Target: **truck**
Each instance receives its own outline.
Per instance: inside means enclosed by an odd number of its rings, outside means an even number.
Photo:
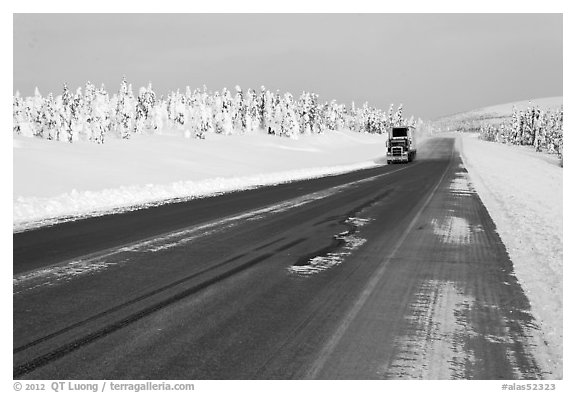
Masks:
[[[386,157],[388,164],[400,162],[412,162],[416,157],[417,150],[416,145],[415,126],[405,125],[407,126],[395,126],[390,128],[388,134],[388,139],[386,143],[387,151]]]

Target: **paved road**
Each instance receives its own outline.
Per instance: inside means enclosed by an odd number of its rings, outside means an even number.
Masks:
[[[534,324],[527,299],[513,273],[512,264],[488,214],[471,185],[451,137],[427,140],[417,161],[406,165],[392,165],[345,175],[266,188],[66,224],[14,235],[14,377],[36,379],[493,379],[542,378],[542,372],[534,357]]]

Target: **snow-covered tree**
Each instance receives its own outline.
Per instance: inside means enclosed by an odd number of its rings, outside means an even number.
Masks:
[[[272,134],[282,136],[283,132],[282,126],[284,114],[283,107],[284,105],[282,97],[277,93],[274,95],[272,107],[273,112],[271,121],[270,126]]]
[[[110,107],[109,102],[109,97],[103,85],[96,93],[95,98],[92,103],[93,126],[92,129],[92,137],[94,141],[101,144],[104,143],[107,134],[111,129],[111,116],[109,110]]]
[[[143,133],[152,132],[156,129],[156,125],[154,123],[154,107],[156,104],[156,96],[152,88],[151,82],[146,88],[140,88],[137,100],[135,115],[135,133]]]
[[[71,143],[73,141],[72,114],[72,108],[74,103],[74,99],[67,86],[65,83],[63,87],[63,92],[61,98],[61,105],[59,108],[60,123],[66,136],[65,140]]]
[[[233,118],[232,110],[233,112],[232,103],[232,99],[230,91],[228,89],[224,88],[222,92],[222,97],[221,95],[222,103],[222,128],[225,135],[230,135],[234,133]]]
[[[232,109],[233,124],[234,128],[237,132],[242,133],[246,131],[246,105],[243,92],[241,88],[237,84],[236,89],[236,93],[232,104],[233,110]]]
[[[274,95],[271,91],[267,90],[264,97],[264,101],[263,106],[264,104],[263,115],[263,129],[267,131],[267,133],[273,135],[275,132],[275,101],[276,97]]]
[[[44,100],[40,110],[40,116],[41,120],[40,127],[40,136],[41,136],[49,140],[58,140],[59,134],[58,123],[58,116],[56,107],[56,103],[52,93],[49,93]]]
[[[94,128],[94,102],[96,99],[96,88],[91,82],[87,82],[84,91],[82,114],[83,119],[83,123],[82,132],[85,139],[90,140],[95,140],[96,131]]]
[[[265,116],[266,106],[267,92],[266,87],[262,85],[260,89],[260,91],[257,97],[257,105],[258,121],[258,125],[261,129],[266,130],[267,128],[265,124]]]
[[[293,139],[298,139],[299,133],[300,133],[299,126],[299,122],[297,116],[297,111],[292,95],[289,93],[285,93],[282,102],[282,120],[281,125],[282,135],[287,136]]]
[[[248,88],[245,101],[246,103],[246,113],[245,115],[246,131],[250,133],[254,133],[260,126],[259,114],[258,103],[258,98],[254,90]]]
[[[39,137],[43,137],[42,124],[43,123],[42,116],[42,107],[44,103],[44,100],[37,86],[34,91],[34,95],[27,103],[27,105],[30,109],[29,113],[30,125],[33,135]]]
[[[115,121],[116,131],[122,139],[128,139],[130,136],[133,129],[133,124],[135,108],[133,100],[133,95],[131,91],[131,85],[129,85],[124,77],[121,83],[116,102]]]
[[[18,90],[13,98],[13,132],[17,134],[21,134],[21,127],[24,122],[24,100],[20,96],[20,92],[19,94]]]
[[[403,106],[404,105],[400,104],[397,109],[394,115],[393,122],[393,126],[400,126],[404,125],[403,112]]]

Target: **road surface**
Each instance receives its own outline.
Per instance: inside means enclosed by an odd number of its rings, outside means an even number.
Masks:
[[[535,326],[528,301],[513,272],[513,267],[490,217],[470,183],[452,137],[427,139],[415,162],[404,165],[388,165],[349,174],[281,185],[57,225],[52,227],[14,234],[14,337],[13,376],[20,379],[508,379],[544,377],[534,355]]]

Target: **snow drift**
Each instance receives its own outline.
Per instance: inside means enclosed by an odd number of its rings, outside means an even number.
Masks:
[[[210,134],[205,140],[185,139],[177,136],[159,135],[137,136],[129,140],[111,140],[102,145],[81,141],[71,144],[15,135],[13,140],[14,174],[13,207],[13,230],[18,231],[66,220],[135,209],[182,199],[188,199],[302,179],[325,176],[380,165],[384,160],[378,159],[385,155],[385,137],[381,135],[363,134],[347,131],[333,131],[323,135],[306,136],[298,139],[272,137],[264,134],[224,136]]]

